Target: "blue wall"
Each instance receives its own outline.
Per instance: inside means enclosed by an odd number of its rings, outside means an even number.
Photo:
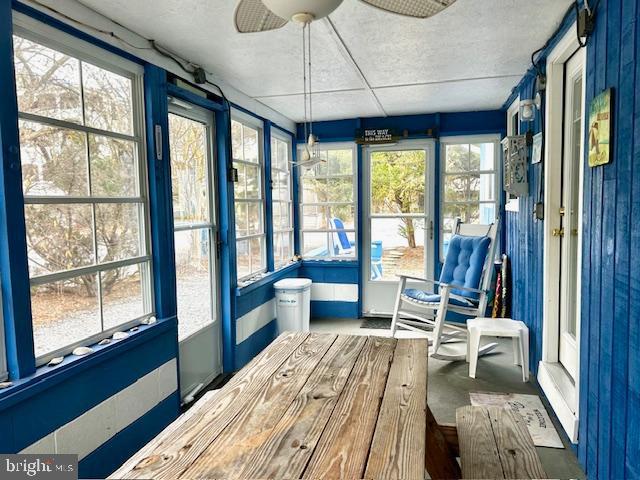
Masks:
[[[600,0],[595,33],[587,42],[586,105],[599,93],[610,86],[614,88],[613,126],[611,164],[589,169],[585,157],[582,276],[581,307],[580,411],[578,457],[590,478],[640,478],[640,287],[640,270],[636,267],[640,254],[640,232],[634,220],[640,217],[640,41],[639,22],[640,0]],[[532,365],[536,365],[541,356],[542,288],[542,224],[531,219],[532,195],[520,199],[520,213],[507,213],[508,251],[513,261],[514,315],[525,320],[532,330]],[[531,92],[530,76],[518,88],[524,92]],[[530,166],[534,190],[540,175]]]
[[[446,113],[384,117],[359,118],[313,123],[314,132],[321,142],[329,142],[354,141],[357,129],[388,128],[394,129],[401,135],[406,134],[406,139],[434,138],[435,142],[435,186],[440,185],[440,146],[439,137],[451,136],[495,134],[506,135],[506,120],[503,110],[490,111]],[[362,315],[362,246],[362,235],[358,234],[358,259],[352,262],[344,261],[337,262],[304,260],[299,276],[310,278],[317,283],[357,284],[359,288],[358,302],[341,302],[313,301],[311,306],[312,316],[351,318]],[[439,196],[439,188],[436,188],[434,228],[434,244],[439,246],[440,219]],[[358,204],[362,205],[363,197],[362,175],[358,173]],[[357,170],[362,173],[363,163],[363,147],[358,147]],[[362,232],[363,224],[363,211],[359,208],[357,221],[358,232]],[[304,125],[298,125],[297,138],[298,143],[304,142]],[[441,267],[438,254],[433,274],[437,279]]]

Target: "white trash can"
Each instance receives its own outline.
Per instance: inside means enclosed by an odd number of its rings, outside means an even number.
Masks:
[[[279,333],[286,331],[301,331],[308,332],[310,319],[310,293],[312,280],[303,278],[289,278],[278,281],[274,284],[276,303],[277,324]]]

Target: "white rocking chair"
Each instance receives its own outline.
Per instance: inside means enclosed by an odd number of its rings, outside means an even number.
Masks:
[[[463,224],[458,220],[448,250],[439,281],[435,281],[401,274],[391,327],[391,335],[396,337],[397,329],[402,328],[424,334],[428,331],[433,330],[432,349],[431,357],[458,362],[467,358],[467,332],[464,326],[446,322],[447,312],[454,312],[473,317],[485,317],[490,286],[492,278],[498,228],[498,223],[487,225]],[[430,284],[438,287],[438,293],[432,293],[413,288],[407,288],[407,280]],[[480,355],[486,354],[497,346],[496,342],[482,347],[479,351]],[[406,305],[412,306],[412,310],[402,309]],[[460,348],[456,349],[452,342],[456,342]],[[421,315],[424,309],[426,316]]]

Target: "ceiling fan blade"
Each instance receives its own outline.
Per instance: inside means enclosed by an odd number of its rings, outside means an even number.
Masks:
[[[367,4],[386,11],[406,16],[421,18],[426,18],[434,15],[438,13],[455,2],[457,0],[360,0]]]
[[[249,33],[265,31],[277,29],[286,25],[287,21],[281,18],[273,13],[265,7],[261,0],[240,0],[236,9],[235,16],[235,24],[236,28],[239,33]]]

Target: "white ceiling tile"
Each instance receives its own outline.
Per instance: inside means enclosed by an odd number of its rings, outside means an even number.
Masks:
[[[371,116],[380,116],[381,114],[371,94],[365,90],[348,91],[313,94],[313,110],[314,120],[333,120],[351,118],[358,116],[366,117]],[[293,96],[257,98],[259,101],[297,122],[302,122],[304,110],[302,94]],[[357,116],[353,114],[359,112]]]
[[[428,112],[447,112],[474,111],[500,109],[505,99],[505,92],[509,92],[512,86],[517,84],[518,78],[499,78],[467,81],[430,84],[426,85],[395,87],[375,89],[375,93],[388,115],[399,115],[416,114]]]

